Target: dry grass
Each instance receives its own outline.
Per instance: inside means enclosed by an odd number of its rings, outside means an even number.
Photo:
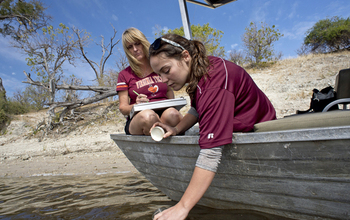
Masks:
[[[247,72],[251,74],[252,77],[259,87],[269,98],[273,104],[276,110],[278,118],[293,114],[298,110],[305,110],[309,108],[313,88],[321,89],[330,85],[334,87],[336,75],[340,70],[350,68],[350,52],[348,51],[338,53],[322,54],[313,54],[279,61],[274,65],[269,68],[260,70],[254,69],[247,69]]]

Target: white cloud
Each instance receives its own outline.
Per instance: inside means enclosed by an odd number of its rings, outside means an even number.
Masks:
[[[19,50],[13,47],[11,47],[11,45],[10,41],[5,38],[0,38],[0,53],[1,61],[3,61],[7,59],[13,59],[19,61],[20,61],[26,64],[25,58],[24,54],[20,53]],[[5,65],[3,62],[2,65]]]
[[[12,75],[16,75],[16,73],[14,72],[11,73]]]
[[[232,44],[230,47],[233,49],[239,45],[237,44]]]
[[[118,17],[117,16],[113,14],[112,17],[112,18],[114,21],[118,21]]]
[[[75,26],[76,27],[83,27],[82,25],[76,17],[74,16],[75,14],[72,15],[69,10],[71,8],[69,7],[74,7],[81,8],[82,10],[86,9],[87,3],[90,1],[81,1],[81,3],[78,1],[70,1],[66,3],[70,5],[61,4],[57,1],[58,2],[54,1],[53,2],[55,5],[51,7],[56,7],[62,17],[67,18],[65,19],[69,21],[67,22],[70,28],[71,27]],[[79,4],[78,5],[78,6],[75,5]],[[71,5],[72,4],[74,5]]]
[[[305,33],[316,23],[311,21],[309,22],[300,22],[293,26],[294,27],[290,30],[286,30],[281,32],[285,35],[283,36],[286,37],[290,39],[300,39],[304,37],[305,37]]]
[[[271,7],[271,3],[270,1],[266,1],[261,7],[256,8],[251,11],[253,17],[254,18],[250,20],[257,22],[264,21],[265,21],[268,14],[269,14],[269,10]],[[258,6],[258,4],[255,5]]]
[[[93,80],[96,78],[95,75],[95,74],[90,66],[86,63],[77,62],[76,61],[75,66],[73,66],[67,63],[63,65],[64,72],[66,77],[69,77],[70,75],[74,75],[75,77],[83,80],[83,84],[88,85],[88,84],[91,85]]]
[[[295,2],[292,7],[291,10],[291,11],[288,16],[291,20],[295,15],[297,10],[298,4],[298,2]]]
[[[155,34],[160,32],[163,31],[166,33],[168,32],[169,28],[166,26],[162,27],[158,25],[157,25],[153,27],[152,28],[152,34],[155,35]]]
[[[23,82],[17,79],[12,76],[14,74],[8,74],[0,73],[0,78],[2,79],[2,83],[6,91],[6,95],[9,96],[13,96],[13,94],[16,90],[20,89],[24,89],[26,86],[26,84],[22,83]]]
[[[276,19],[275,18],[276,21],[280,20],[280,19],[283,15],[283,11],[280,9],[277,10]]]
[[[169,28],[165,26],[165,27],[162,28],[162,29],[166,34],[169,30]]]
[[[339,17],[341,17],[346,18],[350,16],[350,4],[344,4],[343,2],[339,1],[338,1],[332,0],[334,1],[329,1],[329,4],[327,5],[327,9],[325,12],[328,14],[324,16],[329,16],[331,17],[337,15],[343,15]],[[323,19],[324,19],[324,17],[320,18]]]

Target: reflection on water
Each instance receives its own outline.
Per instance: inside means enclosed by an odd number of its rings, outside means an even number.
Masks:
[[[63,176],[16,178],[2,178],[0,182],[0,219],[145,219],[150,220],[153,213],[157,208],[164,207],[168,207],[175,204],[150,183],[142,176],[138,174],[125,173],[111,176],[107,175],[97,176]],[[275,217],[259,213],[246,212],[230,210],[215,210],[198,206],[192,210],[188,219],[194,220],[199,219],[245,219],[250,220],[273,219],[282,219],[279,217]]]

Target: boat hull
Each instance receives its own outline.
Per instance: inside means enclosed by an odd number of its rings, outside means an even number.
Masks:
[[[198,204],[219,209],[238,209],[253,210],[296,219],[350,219],[350,126],[339,127],[251,133],[233,133],[233,144],[225,145],[221,162],[216,175],[210,187]],[[191,178],[199,151],[198,140],[198,135],[175,136],[158,142],[153,141],[149,136],[133,136],[121,134],[112,134],[111,137],[135,167],[141,173],[156,187],[173,200],[179,201],[185,190]]]

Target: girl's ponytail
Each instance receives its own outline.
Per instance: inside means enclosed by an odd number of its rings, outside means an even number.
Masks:
[[[209,62],[206,52],[205,46],[199,41],[195,40],[192,40],[190,44],[191,44],[191,51],[189,51],[192,58],[191,67],[190,77],[189,84],[186,90],[186,91],[192,99],[193,97],[194,99],[195,92],[197,88],[197,85],[200,80],[203,76],[206,77],[208,72]]]

